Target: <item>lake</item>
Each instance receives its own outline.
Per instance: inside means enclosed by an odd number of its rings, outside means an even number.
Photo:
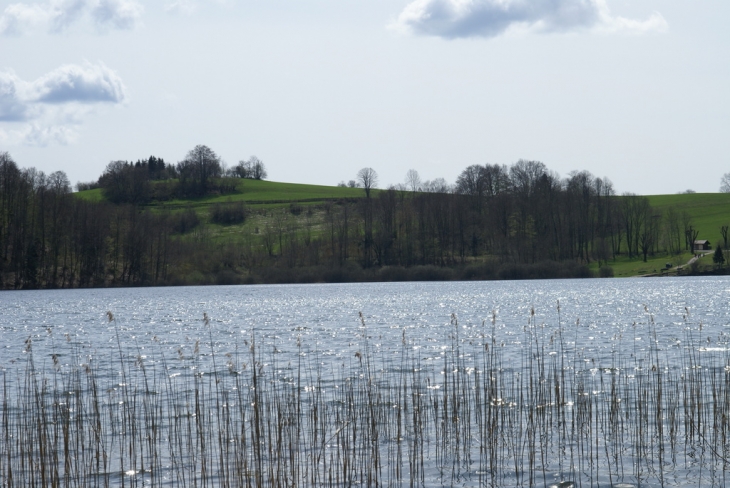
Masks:
[[[0,477],[19,486],[42,484],[105,486],[287,486],[291,485],[546,486],[724,486],[730,458],[730,278],[689,278],[190,287],[0,292],[3,443],[0,448]]]

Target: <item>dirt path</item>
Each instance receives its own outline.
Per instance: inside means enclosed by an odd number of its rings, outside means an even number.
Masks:
[[[682,271],[685,267],[690,266],[699,259],[703,257],[713,253],[712,251],[700,251],[693,256],[687,263],[668,269],[663,269],[661,273],[654,273],[639,275],[636,277],[648,277],[665,276],[669,276],[671,271],[672,276]]]
[[[689,266],[700,258],[713,253],[710,251],[703,251],[700,253],[694,255],[685,265],[681,265],[677,266],[677,270],[683,269],[685,266]]]

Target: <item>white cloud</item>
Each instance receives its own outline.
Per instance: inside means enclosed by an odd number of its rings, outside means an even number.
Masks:
[[[29,111],[29,107],[23,99],[22,91],[24,83],[11,71],[0,72],[0,121],[21,121],[25,120]]]
[[[44,127],[34,123],[26,124],[20,129],[6,130],[0,129],[0,141],[5,145],[24,145],[40,147],[48,146],[52,144],[67,145],[71,144],[76,141],[78,137],[78,133],[75,128],[64,126],[48,126]]]
[[[120,77],[113,71],[102,64],[93,65],[88,63],[82,66],[76,65],[64,65],[41,77],[32,83],[32,92],[37,102],[56,104],[72,102],[85,103],[123,103],[127,98],[126,89]]]
[[[88,0],[53,0],[47,7],[50,14],[49,26],[50,32],[62,32],[66,30],[73,24],[81,19],[87,9]]]
[[[502,34],[511,29],[522,29],[539,32],[564,32],[588,29],[609,32],[641,32],[662,31],[667,29],[667,21],[658,13],[654,13],[646,21],[641,21],[613,16],[604,0],[415,0],[408,4],[391,27],[409,33],[447,38],[484,37],[494,37]]]
[[[99,30],[114,29],[132,29],[138,25],[144,9],[138,1],[134,0],[50,0],[44,3],[18,3],[7,6],[0,16],[0,35],[21,35],[29,32],[39,26],[52,33],[60,33],[66,31],[76,24],[87,21]]]
[[[0,35],[19,35],[31,28],[39,24],[47,22],[48,18],[48,10],[36,4],[32,5],[18,3],[8,5],[4,10],[0,16]]]
[[[21,123],[21,127],[1,132],[1,139],[6,142],[40,146],[44,146],[52,143],[61,144],[71,144],[77,137],[77,126],[82,123],[84,116],[100,105],[121,105],[127,102],[128,98],[126,87],[118,75],[102,63],[96,64],[86,63],[82,65],[64,65],[30,82],[22,80],[12,71],[0,72],[0,121],[13,124]]]
[[[98,25],[105,26],[110,26],[119,29],[131,29],[135,27],[141,18],[143,10],[142,6],[137,2],[130,0],[99,0],[92,12],[93,17]]]

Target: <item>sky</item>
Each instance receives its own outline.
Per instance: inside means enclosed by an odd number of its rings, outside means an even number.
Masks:
[[[726,0],[201,0],[0,0],[0,151],[8,151],[21,167],[34,167],[45,172],[65,171],[72,182],[96,180],[110,161],[160,157],[175,164],[198,144],[208,145],[231,167],[254,154],[265,163],[271,181],[334,185],[354,178],[359,169],[370,166],[378,173],[380,188],[403,183],[408,169],[416,169],[423,181],[442,177],[452,184],[465,167],[475,164],[512,164],[521,159],[538,160],[563,177],[576,170],[611,179],[618,193],[656,194],[718,191],[721,176],[730,171],[730,3]]]

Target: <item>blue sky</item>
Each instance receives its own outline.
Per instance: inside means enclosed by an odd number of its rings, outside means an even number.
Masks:
[[[156,0],[20,0],[0,3],[0,150],[8,150],[21,166],[68,173],[72,182],[96,179],[110,160],[134,160],[154,155],[176,163],[196,144],[210,145],[230,166],[254,154],[265,162],[271,180],[327,184],[352,179],[360,168],[370,166],[379,173],[381,186],[402,183],[409,168],[416,169],[424,180],[442,177],[451,182],[471,164],[512,164],[520,158],[538,160],[563,176],[580,169],[612,180],[617,191],[644,194],[717,191],[722,174],[730,171],[730,37],[727,33],[730,2],[715,0],[692,2],[673,0]]]

